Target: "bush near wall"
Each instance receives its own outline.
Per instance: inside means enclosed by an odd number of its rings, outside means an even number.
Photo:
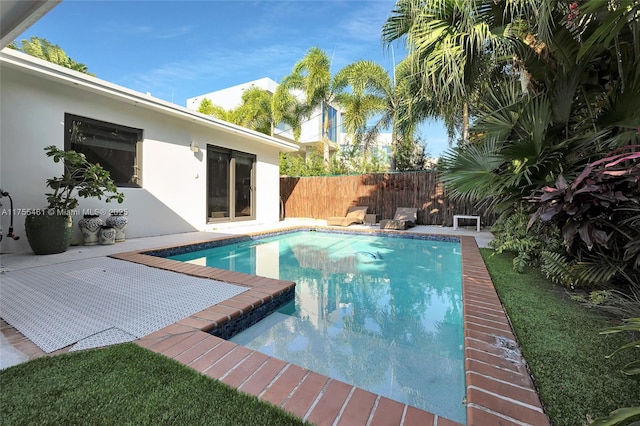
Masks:
[[[325,219],[332,216],[344,216],[349,206],[364,205],[369,207],[368,212],[378,214],[380,219],[392,218],[397,207],[418,207],[418,224],[453,226],[453,214],[480,215],[482,226],[489,227],[496,221],[497,215],[482,208],[477,208],[471,203],[466,203],[450,200],[439,181],[437,171],[418,171],[417,172],[383,173],[356,175],[301,177],[280,177],[280,195],[284,205],[285,218],[304,218]]]

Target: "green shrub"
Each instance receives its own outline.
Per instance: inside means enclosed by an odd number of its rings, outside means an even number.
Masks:
[[[540,224],[531,230],[526,229],[529,221],[529,214],[523,206],[518,206],[516,209],[501,216],[491,229],[494,234],[494,240],[490,243],[491,247],[495,249],[496,253],[509,252],[514,252],[516,255],[513,260],[513,267],[515,271],[522,273],[529,266],[539,266],[541,259],[541,254],[543,250],[550,251],[561,249],[561,242],[559,238],[559,234],[555,228]]]
[[[542,189],[542,194],[531,199],[539,208],[532,216],[529,225],[535,233],[541,223],[554,224],[560,229],[566,250],[570,257],[567,271],[571,271],[571,280],[587,286],[602,286],[623,288],[640,283],[640,145],[632,145],[610,152],[607,157],[589,164],[573,182],[568,183],[562,175],[558,176],[554,187],[548,186]]]

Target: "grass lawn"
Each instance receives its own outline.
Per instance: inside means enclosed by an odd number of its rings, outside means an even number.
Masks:
[[[4,425],[86,424],[213,425],[301,425],[305,423],[274,406],[237,391],[223,383],[212,379],[169,359],[130,343],[105,348],[40,358],[0,371],[0,423]]]
[[[546,411],[555,426],[578,426],[587,424],[587,416],[593,418],[604,415],[618,408],[640,404],[640,380],[623,375],[620,368],[638,356],[632,351],[622,352],[609,359],[604,358],[621,345],[632,340],[632,334],[600,335],[599,331],[611,325],[612,321],[596,311],[571,300],[563,288],[551,283],[539,271],[529,271],[525,274],[518,274],[512,270],[512,256],[505,254],[492,256],[493,250],[483,249],[482,254],[500,298],[510,318],[524,356],[528,363]]]

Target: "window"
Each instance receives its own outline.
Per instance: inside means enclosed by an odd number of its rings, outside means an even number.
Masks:
[[[328,132],[327,136],[329,140],[333,142],[337,142],[337,110],[333,107],[329,105],[328,108]],[[322,122],[322,126],[323,132],[325,127],[325,121],[324,104],[323,102]]]
[[[289,132],[292,130],[291,126],[287,125],[285,122],[282,121],[277,124],[276,129],[281,131],[284,132]]]
[[[74,150],[85,155],[88,161],[99,164],[108,171],[115,184],[120,187],[142,187],[142,182],[141,168],[142,162],[141,154],[142,150],[143,131],[138,129],[69,114],[65,114],[65,150]]]
[[[256,156],[250,154],[209,145],[207,145],[207,222],[213,222],[255,218],[255,206],[254,197]]]

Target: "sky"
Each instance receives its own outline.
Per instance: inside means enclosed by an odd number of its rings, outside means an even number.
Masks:
[[[395,0],[293,0],[229,1],[209,0],[190,1],[146,0],[64,0],[17,38],[16,43],[36,35],[58,45],[74,60],[87,65],[89,72],[104,80],[184,106],[189,98],[265,77],[280,82],[311,47],[319,47],[332,58],[332,73],[357,60],[373,60],[391,72],[394,64],[402,59],[405,50],[402,41],[384,48],[381,38],[381,28],[395,5]],[[436,158],[449,147],[446,133],[441,123],[429,122],[421,126],[419,133],[426,144],[429,155]]]

